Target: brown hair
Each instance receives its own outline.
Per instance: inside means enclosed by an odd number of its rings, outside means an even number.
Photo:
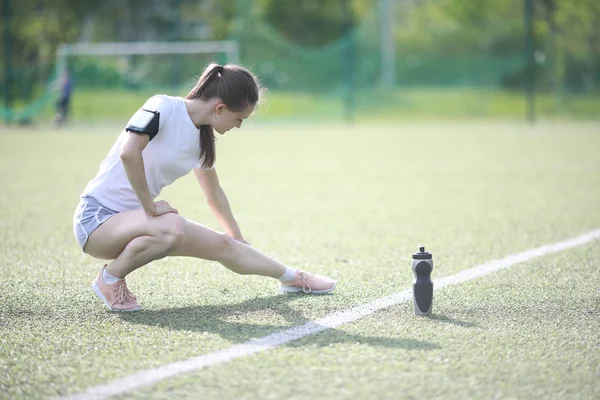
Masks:
[[[222,66],[214,63],[208,65],[198,80],[195,86],[187,95],[186,99],[191,100],[197,99],[208,100],[216,97],[220,98],[227,107],[233,111],[243,111],[250,105],[256,105],[263,91],[256,77],[246,69],[237,65],[228,65]],[[200,157],[203,168],[210,168],[214,163],[216,158],[215,149],[215,137],[213,129],[210,125],[202,125],[200,128]]]

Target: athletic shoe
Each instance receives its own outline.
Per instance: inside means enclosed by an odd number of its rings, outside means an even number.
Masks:
[[[100,271],[96,279],[92,282],[92,287],[97,296],[98,296],[111,311],[137,311],[141,310],[141,306],[138,303],[134,295],[130,292],[124,279],[122,279],[110,285],[105,282],[102,275],[106,264]]]
[[[290,281],[282,282],[280,286],[280,292],[292,293],[301,292],[309,294],[323,294],[333,291],[336,285],[336,282],[329,278],[315,274],[297,270],[295,278]]]

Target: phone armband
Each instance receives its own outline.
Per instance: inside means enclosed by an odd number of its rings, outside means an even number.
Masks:
[[[160,113],[157,111],[153,111],[142,108],[136,112],[129,121],[126,127],[125,131],[141,134],[145,134],[149,135],[151,141],[155,137],[159,130]]]

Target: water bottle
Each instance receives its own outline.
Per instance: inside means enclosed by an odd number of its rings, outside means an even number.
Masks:
[[[432,310],[433,296],[433,283],[431,280],[431,273],[433,269],[433,263],[431,253],[425,251],[425,247],[420,247],[420,251],[413,254],[412,268],[415,278],[413,282],[413,300],[415,315],[426,316],[430,315]]]

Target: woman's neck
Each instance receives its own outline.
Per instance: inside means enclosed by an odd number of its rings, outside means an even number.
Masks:
[[[220,99],[214,98],[206,101],[200,99],[196,99],[190,100],[186,99],[185,102],[186,109],[189,115],[191,120],[196,127],[200,128],[201,125],[210,125],[212,122],[215,110],[216,105],[220,103]]]

